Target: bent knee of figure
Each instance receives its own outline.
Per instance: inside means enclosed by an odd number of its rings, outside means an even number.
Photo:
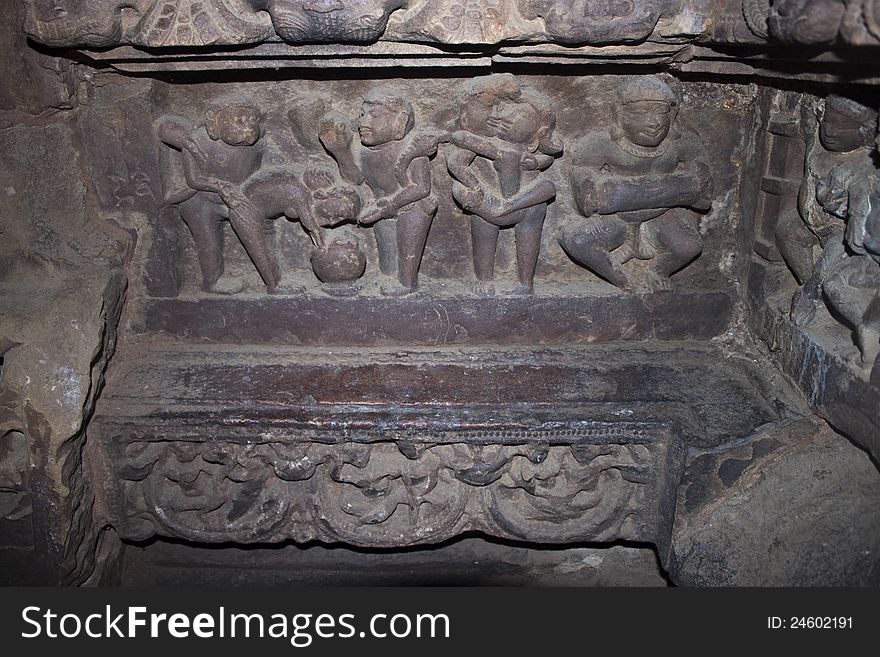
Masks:
[[[567,227],[563,230],[560,240],[563,246],[571,246],[588,247],[608,251],[612,251],[619,247],[625,242],[628,235],[628,228],[625,223],[614,217],[599,217],[589,219]]]

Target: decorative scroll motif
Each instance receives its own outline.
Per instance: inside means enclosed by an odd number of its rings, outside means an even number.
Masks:
[[[866,45],[877,45],[880,41],[880,32],[878,20],[880,5],[877,0],[743,0],[743,15],[750,30],[759,38],[813,46],[826,46],[831,44]]]
[[[539,542],[650,540],[655,529],[667,447],[665,442],[567,445],[432,445],[404,442],[328,445],[313,443],[147,442],[134,440],[111,448],[114,476],[108,482],[107,497],[116,508],[114,521],[125,537],[138,540],[157,534],[205,542],[338,541],[373,547],[395,547],[438,542],[469,530]]]
[[[574,148],[572,180],[577,206],[586,219],[569,225],[562,233],[559,242],[571,258],[603,279],[623,289],[667,289],[671,287],[670,276],[690,264],[701,254],[703,245],[695,215],[711,208],[714,182],[698,148],[700,137],[675,123],[681,102],[676,93],[660,78],[647,76],[634,79],[621,88],[614,106],[613,125],[611,132],[598,131],[588,134]]]
[[[456,201],[470,216],[475,271],[478,281],[491,281],[494,277],[495,258],[500,229],[515,227],[517,274],[521,293],[532,293],[547,205],[556,197],[556,186],[542,175],[563,152],[563,144],[554,135],[556,115],[548,98],[522,85],[510,74],[493,76],[470,83],[461,99],[456,131],[452,136],[453,147],[447,158],[448,169],[454,180],[452,191]]]
[[[792,301],[791,317],[796,324],[804,326],[816,321],[818,309],[823,302],[853,330],[858,351],[858,362],[865,367],[872,367],[880,353],[880,173],[873,161],[871,151],[877,124],[877,112],[853,100],[837,96],[829,96],[818,118],[810,105],[805,106],[803,121],[808,141],[805,179],[799,196],[798,211],[780,219],[777,232],[778,247],[800,286]]]
[[[527,20],[542,19],[549,40],[569,44],[589,44],[622,43],[645,40],[652,34],[661,16],[680,10],[681,0],[518,0],[519,11]]]

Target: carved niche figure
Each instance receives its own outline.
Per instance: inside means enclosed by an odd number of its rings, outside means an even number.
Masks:
[[[870,155],[877,115],[875,111],[851,99],[832,95],[827,98],[819,118],[815,107],[807,102],[802,106],[801,119],[806,137],[805,174],[798,196],[797,211],[781,217],[777,225],[776,236],[777,247],[799,284],[805,284],[813,272],[819,250],[843,230],[844,208],[833,208],[834,202],[845,198],[844,192],[849,186],[851,179],[871,167]],[[826,194],[826,203],[820,203],[816,184],[830,175],[832,168],[836,170],[833,178],[840,194]]]
[[[379,39],[385,31],[389,16],[396,10],[406,6],[408,0],[249,0],[254,7],[269,12],[277,33],[283,40],[293,43],[370,43]]]
[[[165,201],[178,204],[181,217],[192,233],[206,291],[221,292],[238,291],[221,289],[218,284],[224,271],[224,242],[223,221],[227,219],[269,288],[274,288],[278,282],[278,271],[266,246],[262,227],[238,219],[244,215],[230,212],[221,192],[231,199],[234,190],[259,170],[263,158],[262,115],[259,109],[247,103],[233,100],[218,102],[206,110],[204,126],[196,127],[182,117],[166,116],[158,120],[157,135],[162,142],[182,153],[186,188],[174,191]]]
[[[795,295],[792,305],[792,319],[802,326],[814,318],[818,304],[823,298],[836,317],[841,318],[853,329],[862,366],[870,367],[880,356],[880,172],[869,158],[839,162],[816,185],[815,194],[818,204],[830,215],[846,221],[845,229],[840,223],[832,224],[832,231],[824,242],[824,250],[810,275]],[[850,137],[853,144],[862,133],[857,130]],[[844,143],[846,132],[832,133]],[[854,109],[862,106],[849,101]],[[839,99],[834,104],[842,104],[846,99]]]
[[[603,279],[623,289],[630,289],[642,281],[623,267],[634,259],[646,262],[642,269],[649,289],[667,289],[672,286],[668,278],[691,263],[702,253],[703,244],[694,213],[707,211],[712,204],[713,183],[708,166],[701,159],[699,139],[696,134],[681,128],[676,121],[681,101],[671,87],[657,77],[644,76],[626,83],[618,92],[613,112],[612,132],[597,131],[586,135],[578,144],[574,153],[572,181],[577,206],[586,218],[567,227],[561,234],[560,244],[571,258]]]
[[[520,11],[524,18],[531,20],[542,18],[548,35],[553,41],[570,44],[581,43],[612,43],[642,41],[652,34],[661,16],[679,8],[680,0],[518,0]]]
[[[321,120],[319,128],[320,141],[335,160],[344,179],[356,185],[366,183],[375,195],[375,201],[364,209],[357,222],[363,225],[373,225],[378,248],[380,269],[383,274],[397,277],[400,287],[396,289],[384,288],[387,293],[407,293],[416,290],[419,270],[427,238],[438,204],[433,196],[430,160],[436,153],[439,141],[436,135],[415,130],[415,113],[409,101],[378,88],[364,100],[357,124],[359,143],[355,143],[353,130],[349,121],[337,112],[330,112]]]
[[[469,83],[459,103],[458,129],[451,137],[453,147],[447,156],[447,167],[454,180],[452,189],[455,200],[471,217],[471,231],[475,272],[478,281],[491,281],[494,277],[495,258],[500,229],[515,227],[518,293],[532,293],[544,222],[548,205],[556,196],[556,186],[543,174],[563,152],[562,142],[554,136],[556,118],[548,98],[533,90],[525,88],[510,74],[492,75]]]

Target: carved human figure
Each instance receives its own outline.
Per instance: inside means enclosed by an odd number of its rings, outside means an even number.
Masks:
[[[409,101],[379,88],[365,98],[357,123],[357,142],[349,120],[336,112],[330,112],[321,120],[319,130],[320,141],[334,158],[344,179],[356,185],[367,183],[376,200],[363,210],[357,221],[363,225],[373,225],[378,248],[380,269],[383,274],[396,277],[400,287],[383,290],[392,293],[409,293],[417,288],[419,270],[428,234],[437,209],[437,201],[432,195],[430,159],[436,153],[439,140],[438,135],[414,130],[415,122],[414,111]]]
[[[798,197],[797,210],[780,217],[776,231],[777,247],[799,284],[805,284],[812,274],[822,248],[842,232],[846,208],[837,206],[848,198],[847,191],[853,178],[871,166],[870,155],[877,115],[875,111],[851,99],[833,95],[825,100],[824,107],[817,108],[807,102],[802,107],[802,123],[806,137],[805,173]],[[824,202],[820,202],[816,186],[825,179]]]
[[[554,136],[556,117],[548,99],[534,90],[525,88],[510,74],[490,76],[470,83],[459,101],[458,129],[451,137],[452,145],[447,158],[447,167],[454,180],[452,189],[455,200],[470,217],[475,274],[479,281],[493,281],[496,252],[500,230],[513,227],[515,231],[519,293],[532,293],[544,222],[548,205],[556,197],[556,186],[543,174],[563,151],[562,142]]]
[[[595,131],[582,138],[576,147],[573,161],[572,182],[576,203],[586,220],[573,223],[561,231],[560,244],[571,258],[603,279],[623,289],[630,289],[642,282],[624,266],[634,259],[645,261],[644,274],[649,289],[665,289],[671,286],[670,277],[696,259],[702,252],[703,245],[695,215],[712,207],[713,183],[708,166],[703,162],[700,143],[696,134],[685,130],[675,123],[681,102],[672,88],[656,76],[637,77],[619,89],[613,111],[613,124],[611,132]]]
[[[832,311],[832,315],[841,319],[853,329],[862,366],[869,367],[876,362],[880,353],[880,171],[870,159],[863,158],[857,161],[845,161],[837,164],[817,183],[815,191],[818,204],[829,214],[846,221],[846,227],[838,223],[824,242],[824,250],[810,275],[795,295],[792,305],[792,318],[799,325],[806,324],[814,318],[819,303],[824,300]]]
[[[223,220],[229,220],[236,234],[268,287],[273,288],[278,284],[278,273],[265,242],[262,227],[240,219],[241,215],[230,212],[222,194],[231,199],[235,190],[259,169],[263,161],[262,115],[259,109],[245,102],[232,100],[220,102],[207,107],[204,126],[195,127],[184,118],[173,116],[162,117],[157,123],[157,135],[162,142],[182,153],[184,174],[187,187],[175,193],[167,201],[178,204],[181,217],[192,233],[203,277],[203,288],[207,291],[223,292],[217,285],[224,271],[224,243]]]
[[[310,43],[329,42],[370,43],[379,39],[385,31],[390,13],[407,5],[407,0],[249,0],[254,8],[268,11],[279,36],[287,42],[296,43]]]

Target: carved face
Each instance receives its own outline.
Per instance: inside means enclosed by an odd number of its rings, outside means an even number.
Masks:
[[[261,127],[261,118],[259,113],[256,109],[248,107],[230,106],[217,109],[209,110],[206,115],[206,128],[210,137],[215,140],[221,140],[231,146],[252,146],[259,140],[262,134]]]
[[[832,152],[844,153],[852,151],[864,145],[865,141],[865,136],[857,119],[836,107],[827,104],[819,129],[820,142],[825,149]]]
[[[377,102],[364,102],[358,121],[358,130],[362,143],[366,146],[379,146],[390,142],[399,140],[406,136],[408,129],[409,117],[407,112],[392,104],[384,104]]]
[[[519,144],[526,144],[532,141],[537,131],[539,122],[538,114],[532,106],[524,102],[517,102],[502,98],[493,106],[487,119],[487,125],[491,130],[493,134],[506,141]]]
[[[660,101],[637,101],[623,104],[619,110],[619,121],[621,131],[624,137],[634,144],[643,147],[654,148],[660,145],[668,136],[675,116],[674,106],[668,103]]]

